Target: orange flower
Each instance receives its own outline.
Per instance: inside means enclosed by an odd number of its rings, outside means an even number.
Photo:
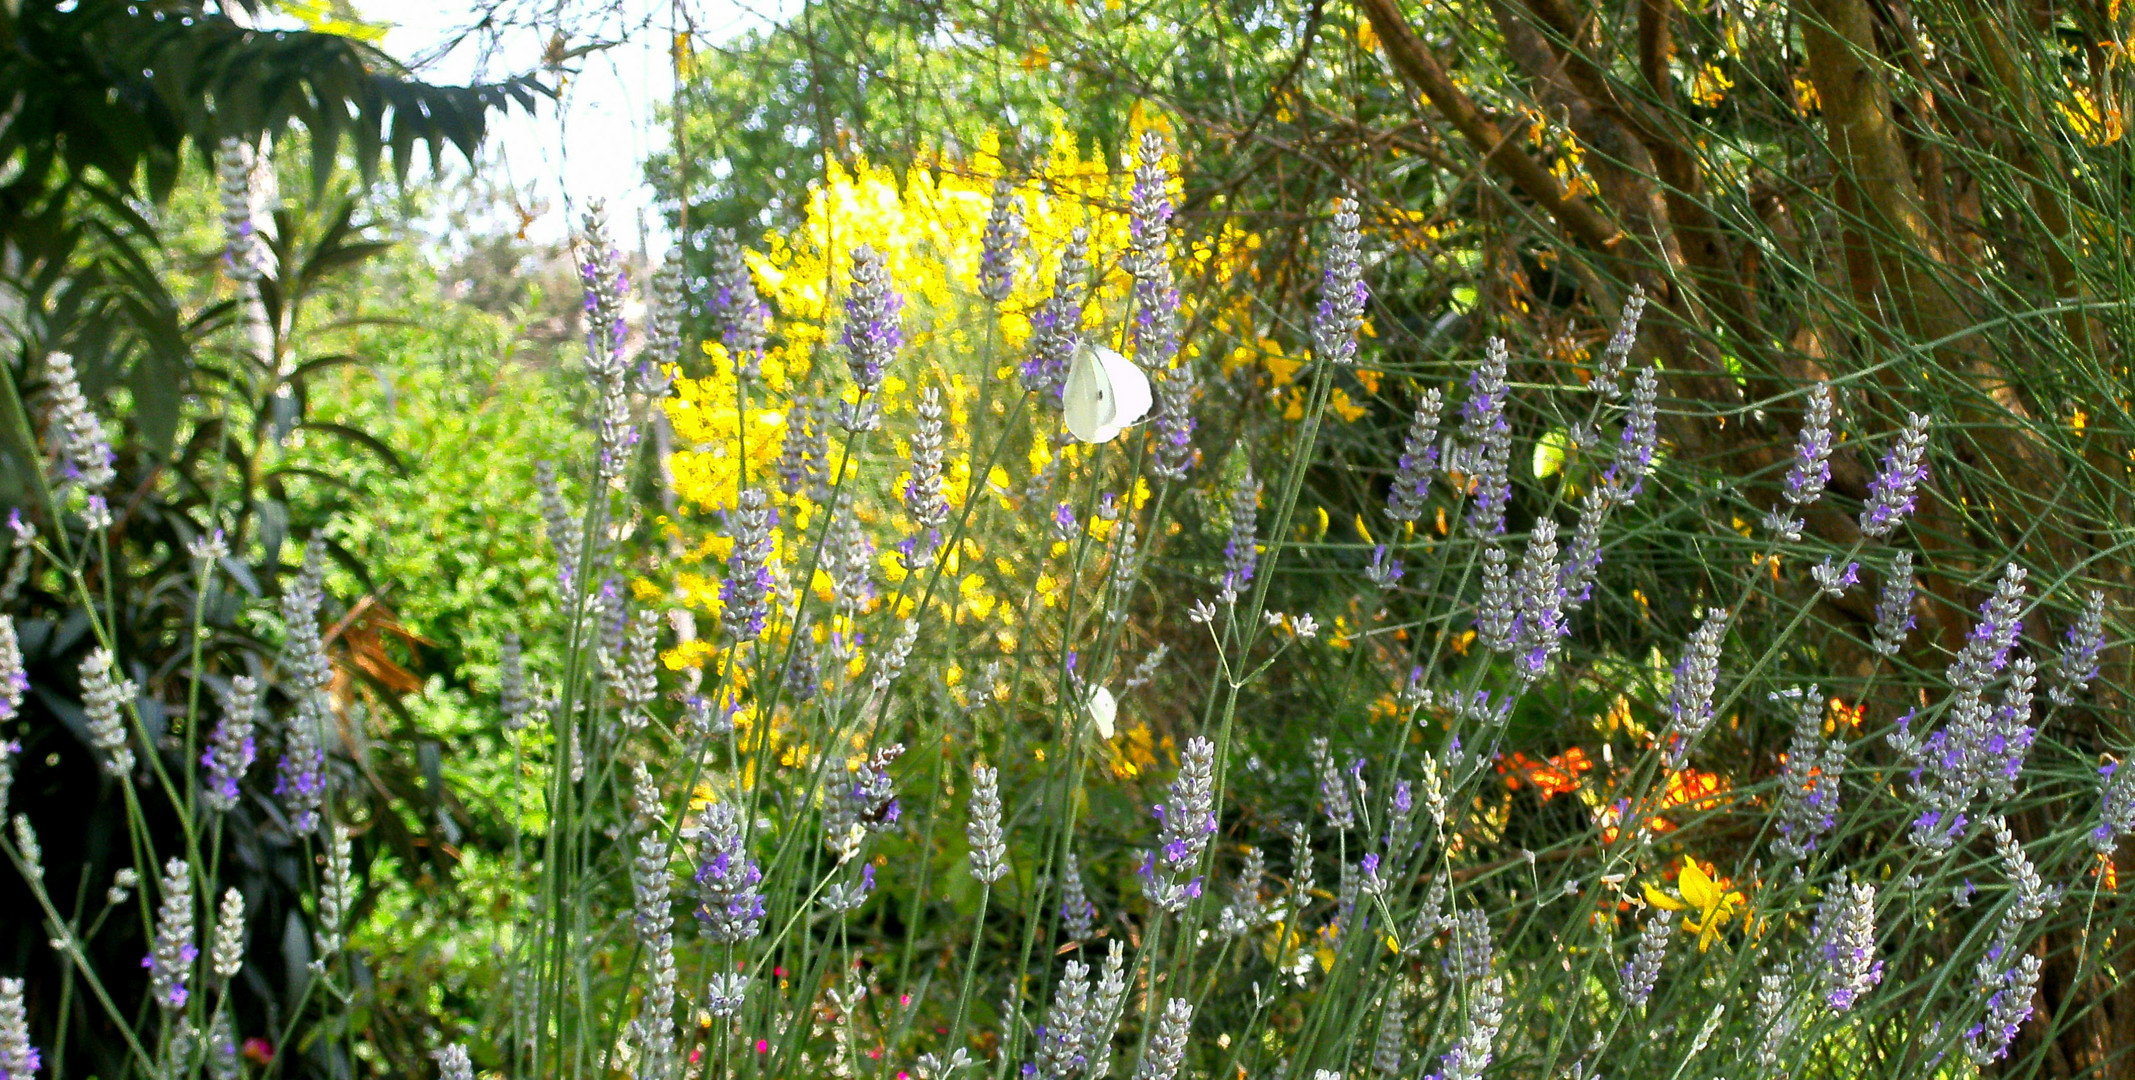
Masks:
[[[1522,752],[1515,752],[1510,762],[1500,761],[1496,768],[1504,775],[1508,789],[1517,789],[1522,778],[1533,785],[1546,801],[1558,794],[1569,794],[1579,789],[1578,774],[1589,770],[1593,767],[1582,748],[1575,746],[1544,761],[1531,760]]]

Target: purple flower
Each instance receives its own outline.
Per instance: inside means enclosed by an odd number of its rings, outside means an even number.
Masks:
[[[1063,931],[1071,941],[1087,941],[1095,937],[1096,908],[1088,899],[1077,856],[1070,850],[1066,856],[1061,878],[1062,905],[1060,910]]]
[[[1558,650],[1569,629],[1565,614],[1567,599],[1557,558],[1557,526],[1553,518],[1541,517],[1536,520],[1520,567],[1512,582],[1517,607],[1510,634],[1515,667],[1525,680],[1539,679],[1548,669],[1550,660]]]
[[[1346,830],[1355,826],[1354,807],[1349,786],[1331,755],[1329,740],[1324,736],[1315,736],[1311,741],[1310,758],[1318,775],[1319,791],[1322,807],[1334,828]]]
[[[186,981],[199,954],[195,943],[193,898],[190,866],[185,860],[174,858],[167,861],[161,883],[161,898],[155,927],[152,952],[144,958],[142,966],[151,971],[151,995],[162,1008],[173,1012],[184,1008],[189,997]]]
[[[1190,362],[1182,357],[1174,365],[1163,369],[1156,385],[1157,411],[1153,421],[1155,433],[1151,471],[1161,479],[1183,480],[1196,456],[1191,440],[1198,422],[1192,414],[1192,397],[1196,382]]]
[[[1829,457],[1833,446],[1832,423],[1835,411],[1835,399],[1829,383],[1823,383],[1811,391],[1797,440],[1796,455],[1788,471],[1782,493],[1786,505],[1784,509],[1776,507],[1764,517],[1764,527],[1784,540],[1800,541],[1803,523],[1797,511],[1814,503],[1822,493],[1830,477]]]
[[[216,147],[214,164],[217,178],[225,240],[224,263],[232,279],[241,283],[256,282],[261,276],[268,253],[260,238],[253,217],[253,172],[255,153],[252,146],[236,136],[226,136]]]
[[[723,621],[737,642],[750,642],[762,637],[770,612],[770,599],[776,587],[773,527],[774,516],[762,491],[752,489],[740,492],[727,576],[720,589],[725,613]]]
[[[1834,598],[1841,596],[1859,581],[1859,564],[1851,561],[1839,568],[1828,556],[1822,564],[1811,568],[1811,576],[1821,593]]]
[[[1428,500],[1430,483],[1439,466],[1438,430],[1442,408],[1442,395],[1435,387],[1419,394],[1415,414],[1405,439],[1403,451],[1397,461],[1397,470],[1388,497],[1388,516],[1396,521],[1411,522],[1419,519]]]
[[[1475,536],[1494,536],[1504,531],[1505,514],[1511,495],[1509,460],[1511,449],[1511,427],[1506,417],[1508,354],[1504,340],[1493,337],[1487,345],[1484,362],[1470,375],[1468,399],[1461,409],[1462,425],[1446,468],[1469,476],[1474,497],[1466,523]]]
[[[1918,486],[1929,476],[1925,456],[1930,420],[1925,415],[1911,414],[1893,447],[1883,460],[1878,474],[1871,482],[1868,503],[1860,518],[1860,526],[1864,534],[1877,538],[1886,537],[1898,528],[1915,507]]]
[[[2078,697],[2100,673],[2100,654],[2105,645],[2104,616],[2105,596],[2102,591],[2092,590],[2087,595],[2085,604],[2075,624],[2066,631],[2060,653],[2055,683],[2048,693],[2054,704],[2066,708],[2074,705]]]
[[[1674,931],[1673,924],[1664,912],[1650,918],[1642,928],[1632,956],[1619,970],[1623,994],[1632,1007],[1643,1006],[1649,1000],[1657,982],[1668,945]]]
[[[1134,282],[1131,298],[1135,315],[1134,338],[1137,360],[1147,370],[1165,369],[1177,348],[1177,318],[1179,301],[1169,259],[1173,207],[1169,192],[1172,177],[1162,163],[1166,150],[1163,134],[1153,129],[1143,130],[1136,151],[1137,163],[1129,196],[1129,246],[1122,263]]]
[[[598,396],[594,409],[598,422],[600,477],[620,476],[639,437],[631,416],[625,352],[627,333],[624,311],[630,286],[619,253],[607,235],[604,207],[596,201],[584,215],[580,243],[583,254],[580,269],[585,294],[584,307],[587,341],[587,370]]]
[[[1183,749],[1180,772],[1172,784],[1168,801],[1153,808],[1160,827],[1157,849],[1150,852],[1141,870],[1145,893],[1160,910],[1178,912],[1202,892],[1202,879],[1195,873],[1201,856],[1217,827],[1214,809],[1213,774],[1214,745],[1204,737],[1190,738]]]
[[[2103,781],[2101,795],[2100,823],[2090,834],[2091,845],[2099,854],[2110,855],[2117,849],[2120,838],[2135,832],[2135,770],[2123,770],[2117,761],[2100,766],[2099,773]]]
[[[911,470],[903,492],[904,505],[918,530],[913,537],[915,556],[930,555],[939,540],[939,531],[949,518],[950,508],[943,489],[944,410],[938,388],[929,386],[922,391],[915,409],[918,421],[910,441]],[[907,560],[908,569],[924,563],[923,557]]]
[[[1387,590],[1392,589],[1404,574],[1404,567],[1399,557],[1391,552],[1386,544],[1376,545],[1365,572],[1367,577],[1378,589]]]
[[[1220,600],[1226,604],[1235,604],[1245,589],[1254,579],[1257,568],[1257,512],[1261,485],[1254,476],[1250,464],[1245,464],[1229,498],[1230,534],[1224,550],[1224,571],[1218,581]]]
[[[901,317],[902,297],[892,289],[885,257],[873,247],[863,246],[853,252],[850,284],[845,304],[845,327],[840,340],[853,381],[863,397],[880,388],[885,369],[903,343]]]
[[[223,715],[211,734],[200,761],[207,773],[204,800],[215,812],[226,813],[235,808],[240,798],[239,783],[256,758],[256,745],[253,732],[259,707],[261,691],[256,681],[247,675],[232,678],[228,692],[222,696]]]
[[[768,310],[758,294],[742,248],[731,229],[719,229],[714,234],[711,253],[713,263],[706,306],[712,326],[734,363],[737,376],[745,381],[758,376],[768,332]]]
[[[1916,619],[1911,610],[1916,588],[1913,566],[1913,554],[1902,549],[1895,557],[1891,569],[1885,576],[1876,610],[1877,618],[1872,638],[1872,648],[1882,655],[1894,657],[1898,654],[1909,631],[1916,626]]]
[[[861,841],[867,833],[887,831],[895,826],[902,814],[889,768],[905,749],[902,744],[891,744],[878,750],[854,769],[849,779],[825,794],[826,845],[844,862],[858,853]]]
[[[1946,674],[1953,690],[1944,727],[1923,738],[1911,733],[1908,714],[1888,741],[1910,770],[1913,798],[1923,809],[1913,824],[1913,840],[1933,852],[1947,851],[1962,836],[1971,803],[1982,794],[1991,800],[2005,800],[2015,793],[2016,780],[2036,732],[2030,722],[2036,666],[2028,657],[2008,658],[2021,626],[2018,614],[2025,597],[2023,570],[2012,563],[1981,610],[1980,620]],[[1998,704],[1988,699],[1987,692],[2006,667],[2009,676]]]
[[[42,1065],[39,1051],[30,1042],[24,998],[25,984],[21,978],[0,978],[0,1080],[30,1080]]]
[[[48,437],[55,443],[61,489],[79,488],[93,496],[115,480],[115,455],[98,418],[85,395],[71,354],[55,351],[46,355],[46,412]]]
[[[1089,271],[1087,228],[1078,227],[1073,232],[1061,256],[1052,293],[1033,315],[1030,354],[1020,369],[1021,378],[1027,390],[1048,393],[1056,397],[1062,392],[1069,364],[1082,340],[1081,324]]]
[[[1825,1001],[1834,1011],[1845,1012],[1882,980],[1884,965],[1876,956],[1874,919],[1876,892],[1872,883],[1858,882],[1827,894],[1821,902],[1811,934],[1816,971],[1825,991]]]
[[[1607,487],[1597,487],[1589,490],[1583,498],[1580,516],[1566,551],[1560,577],[1560,588],[1564,595],[1564,606],[1567,613],[1581,606],[1591,598],[1594,580],[1602,563],[1601,528],[1614,502]]]
[[[1642,314],[1647,301],[1641,287],[1636,286],[1622,307],[1618,325],[1611,338],[1595,371],[1594,387],[1603,397],[1613,399],[1621,395],[1621,377],[1626,368],[1631,351],[1636,342]]]
[[[1805,859],[1818,848],[1821,837],[1835,826],[1847,756],[1847,746],[1842,738],[1826,739],[1823,735],[1825,704],[1818,687],[1813,685],[1798,693],[1797,717],[1782,776],[1774,849],[1783,859]]]
[[[1500,538],[1488,535],[1483,541],[1480,593],[1474,624],[1478,642],[1486,648],[1500,652],[1509,651],[1513,646],[1513,634],[1518,618],[1518,598],[1509,566],[1509,556]]]
[[[1360,221],[1355,200],[1341,197],[1334,207],[1332,243],[1324,268],[1320,304],[1313,323],[1314,353],[1322,361],[1335,364],[1349,364],[1355,361],[1358,348],[1357,336],[1370,290],[1363,280],[1360,253]]]
[[[1603,475],[1601,486],[1610,492],[1614,503],[1632,506],[1641,492],[1644,478],[1650,474],[1658,443],[1657,419],[1658,373],[1656,368],[1648,367],[1639,372],[1634,383],[1630,405],[1615,458]]]
[[[1711,608],[1689,640],[1681,660],[1674,670],[1674,684],[1670,697],[1672,735],[1666,757],[1668,770],[1680,770],[1686,764],[1692,747],[1712,723],[1714,716],[1713,698],[1717,687],[1720,654],[1730,615],[1725,609]]]
[[[1017,248],[1028,235],[1014,198],[1014,185],[1004,176],[995,181],[990,212],[981,240],[981,259],[977,275],[980,294],[996,305],[1003,303],[1013,292]]]
[[[16,716],[29,685],[18,637],[12,616],[0,613],[0,722]]]
[[[2006,1056],[2022,1025],[2033,1013],[2032,999],[2042,967],[2040,957],[2026,953],[2018,955],[2009,937],[2011,930],[2007,927],[1975,968],[1975,989],[1984,1000],[1984,1018],[1966,1031],[1967,1055],[1975,1064],[1986,1065]]]
[[[731,803],[713,803],[703,809],[699,839],[699,868],[695,876],[699,900],[696,913],[703,935],[714,942],[735,943],[752,940],[760,935],[766,908],[758,888],[763,877],[757,863],[748,857],[739,808]]]

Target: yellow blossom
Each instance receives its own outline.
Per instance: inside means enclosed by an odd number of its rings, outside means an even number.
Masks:
[[[1648,903],[1668,911],[1691,912],[1682,921],[1682,930],[1697,935],[1699,951],[1706,951],[1712,942],[1746,902],[1746,894],[1728,889],[1726,879],[1715,879],[1699,866],[1695,859],[1685,855],[1678,877],[1679,898],[1669,895],[1649,883],[1644,886],[1644,896]]]

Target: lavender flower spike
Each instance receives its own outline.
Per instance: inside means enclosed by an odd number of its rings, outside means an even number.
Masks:
[[[908,543],[906,567],[914,571],[928,564],[940,538],[939,531],[948,521],[951,509],[944,492],[943,473],[944,427],[945,412],[938,388],[929,386],[922,391],[915,409],[918,421],[910,440],[910,474],[903,491],[904,505],[917,530]]]
[[[1256,574],[1258,557],[1257,542],[1257,511],[1261,486],[1248,463],[1243,470],[1229,497],[1230,537],[1224,550],[1225,569],[1218,581],[1220,601],[1227,605],[1235,604]]]
[[[1006,301],[1013,291],[1018,247],[1027,234],[1014,194],[1014,186],[1005,176],[996,180],[988,219],[981,241],[981,258],[977,276],[981,295],[997,306]]]
[[[239,783],[257,757],[254,729],[260,705],[261,688],[251,676],[235,676],[228,691],[221,696],[223,715],[211,734],[201,762],[207,773],[203,799],[214,812],[227,813],[237,806],[240,796]]]
[[[1088,255],[1089,234],[1087,228],[1076,227],[1061,255],[1052,293],[1034,315],[1029,354],[1019,373],[1027,390],[1058,396],[1063,389],[1069,364],[1082,341],[1082,322],[1089,270]]]
[[[1882,980],[1884,965],[1876,956],[1876,933],[1874,925],[1876,890],[1871,882],[1856,882],[1828,893],[1820,904],[1811,937],[1816,949],[1815,962],[1819,979],[1824,987],[1826,1004],[1836,1012],[1845,1012]]]
[[[1379,1028],[1373,1052],[1372,1064],[1374,1069],[1385,1076],[1395,1076],[1401,1073],[1403,1064],[1403,1044],[1407,1038],[1406,1022],[1407,1018],[1400,987],[1397,983],[1388,992],[1382,1004]]]
[[[873,247],[863,246],[853,252],[849,291],[845,303],[845,328],[840,340],[854,384],[863,398],[874,393],[881,385],[886,368],[904,342],[901,321],[902,297],[892,288],[885,256]]]
[[[2006,1056],[2022,1025],[2032,1015],[2034,993],[2044,963],[2038,956],[2026,953],[2007,963],[2015,951],[2013,944],[2005,939],[1998,941],[1978,964],[1975,973],[1975,986],[1985,1005],[1985,1018],[1966,1032],[1967,1055],[1975,1064],[1986,1065]]]
[[[2100,823],[2090,834],[2091,847],[2101,855],[2111,855],[2116,851],[2121,838],[2135,833],[2135,769],[2124,768],[2122,762],[2110,762],[2100,767],[2099,772],[2103,782],[2101,796]]]
[[[1536,520],[1520,567],[1513,581],[1517,610],[1512,629],[1514,664],[1523,679],[1531,681],[1544,675],[1568,631],[1565,609],[1568,601],[1557,559],[1557,525],[1553,518],[1541,517]]]
[[[1658,370],[1650,366],[1641,370],[1635,380],[1620,442],[1614,459],[1603,475],[1601,486],[1611,494],[1614,502],[1626,506],[1634,504],[1642,490],[1643,480],[1651,471],[1658,444],[1657,412]]]
[[[1155,434],[1150,471],[1160,479],[1183,480],[1196,457],[1191,440],[1198,423],[1192,411],[1192,400],[1196,379],[1190,361],[1182,358],[1175,365],[1165,369],[1156,384],[1157,410],[1152,422]]]
[[[1008,872],[1007,853],[1001,827],[1001,806],[997,784],[998,770],[980,764],[972,769],[972,790],[967,831],[971,856],[971,871],[975,879],[986,885],[1001,879]]]
[[[14,778],[15,758],[21,754],[21,745],[18,740],[0,741],[0,822],[6,822],[8,815],[9,799]]]
[[[1620,970],[1622,990],[1626,1000],[1632,1007],[1644,1006],[1655,989],[1667,948],[1674,931],[1671,920],[1663,913],[1649,919],[1641,929],[1638,941],[1631,958]]]
[[[1180,772],[1172,784],[1169,801],[1154,808],[1161,827],[1158,848],[1149,853],[1140,872],[1145,893],[1161,910],[1180,912],[1203,891],[1201,877],[1192,875],[1217,826],[1213,802],[1213,744],[1205,738],[1194,737],[1183,748]]]
[[[1959,691],[1983,691],[2007,663],[2009,653],[2021,631],[2021,609],[2026,596],[2025,580],[2028,573],[2022,566],[2012,563],[2006,566],[1993,594],[1982,604],[1979,618],[1959,654],[1946,671],[1947,681]]]
[[[1878,538],[1886,537],[1896,530],[1915,507],[1919,485],[1927,478],[1929,469],[1925,458],[1930,420],[1925,415],[1911,414],[1893,447],[1883,460],[1879,473],[1871,482],[1868,503],[1860,518],[1860,527],[1867,536]]]
[[[31,1080],[42,1065],[39,1052],[30,1042],[24,998],[25,984],[21,978],[0,978],[0,1080]]]
[[[1621,380],[1637,338],[1640,322],[1647,300],[1642,287],[1635,286],[1622,307],[1618,324],[1596,368],[1593,386],[1605,398],[1613,399],[1622,395]]]
[[[258,234],[254,218],[252,173],[256,154],[251,144],[235,136],[222,138],[216,149],[215,160],[225,239],[224,263],[232,279],[241,283],[255,282],[260,278],[267,253]]]
[[[1395,521],[1412,522],[1420,518],[1428,498],[1430,483],[1439,466],[1438,430],[1442,411],[1442,395],[1435,387],[1419,393],[1415,414],[1405,439],[1403,451],[1397,462],[1397,470],[1388,497],[1388,516]]]
[[[12,616],[0,613],[0,722],[16,717],[29,685],[18,637]]]
[[[1843,596],[1859,579],[1859,563],[1849,562],[1840,568],[1828,556],[1823,563],[1811,568],[1811,576],[1822,594],[1834,598]]]
[[[1163,135],[1153,128],[1142,131],[1135,154],[1137,161],[1129,201],[1129,248],[1122,261],[1133,282],[1132,300],[1135,316],[1133,335],[1137,361],[1145,368],[1160,370],[1167,366],[1177,346],[1177,319],[1179,300],[1170,263],[1171,219],[1175,209],[1170,198],[1171,175],[1162,162],[1168,150]]]
[[[657,374],[664,366],[678,363],[681,356],[683,328],[682,323],[683,309],[686,302],[683,246],[679,242],[671,247],[652,280],[644,353],[641,357],[641,378],[664,379],[664,374]]]
[[[1483,541],[1480,593],[1474,624],[1478,642],[1486,648],[1499,652],[1508,652],[1514,647],[1513,635],[1517,624],[1518,598],[1509,566],[1509,556],[1500,537],[1490,536]]]
[[[696,913],[703,935],[713,942],[736,943],[753,940],[760,935],[766,908],[759,887],[763,876],[756,862],[748,857],[739,808],[730,803],[712,803],[703,810],[699,835],[700,865],[695,877],[700,901]]]
[[[440,1080],[474,1080],[473,1067],[465,1044],[453,1043],[436,1052],[435,1057],[439,1066]]]
[[[1178,1073],[1188,1041],[1193,1012],[1193,1002],[1185,997],[1173,997],[1165,1003],[1163,1015],[1158,1021],[1144,1058],[1135,1075],[1135,1080],[1174,1080]]]
[[[865,834],[886,831],[894,827],[900,818],[901,810],[889,769],[906,748],[901,744],[893,743],[878,749],[852,772],[849,780],[843,782],[831,781],[832,790],[826,792],[824,818],[827,845],[843,863],[854,857]]]
[[[1916,626],[1916,619],[1911,610],[1916,590],[1913,553],[1902,549],[1895,557],[1891,568],[1885,576],[1876,610],[1877,617],[1871,643],[1874,650],[1885,656],[1896,657],[1909,631]]]
[[[1810,393],[1797,441],[1796,454],[1787,474],[1782,494],[1785,506],[1775,508],[1763,518],[1764,527],[1783,540],[1797,543],[1801,538],[1802,520],[1797,511],[1814,503],[1822,493],[1830,477],[1829,457],[1833,447],[1832,423],[1835,411],[1835,399],[1831,387],[1825,382]]]
[[[1326,260],[1319,308],[1313,324],[1314,353],[1322,361],[1335,364],[1350,364],[1355,361],[1358,349],[1357,336],[1370,291],[1362,279],[1358,207],[1354,199],[1342,198],[1335,201],[1332,244]]]
[[[168,1011],[182,1010],[190,997],[186,983],[199,952],[195,944],[193,895],[189,864],[185,860],[174,858],[167,861],[161,884],[161,897],[155,929],[153,951],[142,964],[150,969],[152,995],[159,1006]]]
[[[722,602],[725,608],[724,624],[737,642],[745,643],[760,639],[770,615],[770,601],[776,587],[773,524],[773,513],[763,492],[751,488],[740,493],[727,576],[721,587]]]
[[[734,364],[737,377],[745,382],[758,378],[768,330],[768,313],[758,294],[742,248],[731,229],[721,229],[714,232],[707,310],[714,328]]]
[[[2055,683],[2048,692],[2053,703],[2064,708],[2073,707],[2078,697],[2100,673],[2100,654],[2106,644],[2103,620],[2106,597],[2102,591],[2092,590],[2087,595],[2085,604],[2075,624],[2066,631],[2060,654]]]
[[[1835,826],[1848,750],[1843,739],[1826,739],[1823,734],[1825,703],[1818,686],[1811,685],[1805,690],[1787,691],[1788,696],[1798,696],[1797,717],[1783,772],[1773,851],[1785,859],[1805,859],[1818,848],[1821,838]]]
[[[1066,855],[1062,871],[1061,888],[1062,901],[1061,912],[1063,933],[1072,941],[1088,941],[1095,937],[1096,908],[1088,899],[1077,856],[1070,850]]]
[[[82,703],[93,745],[98,753],[100,769],[105,775],[114,779],[123,779],[132,771],[135,761],[121,713],[122,707],[136,696],[137,690],[132,680],[115,675],[115,660],[108,650],[97,648],[83,660],[80,668]]]
[[[1345,830],[1355,827],[1356,821],[1350,786],[1332,757],[1329,741],[1325,735],[1312,738],[1309,754],[1319,779],[1319,791],[1323,809],[1336,829]]]
[[[1714,697],[1719,674],[1719,658],[1730,615],[1723,608],[1708,609],[1703,622],[1693,634],[1674,673],[1674,685],[1670,698],[1672,738],[1666,756],[1667,768],[1680,771],[1687,762],[1690,750],[1714,720]]]
[[[1461,409],[1462,422],[1454,447],[1445,464],[1446,469],[1469,476],[1474,499],[1466,523],[1476,536],[1493,536],[1503,532],[1505,511],[1510,498],[1509,460],[1511,449],[1511,427],[1506,418],[1509,354],[1504,340],[1493,337],[1487,344],[1484,361],[1472,372],[1468,383],[1469,397]]]
[[[84,393],[71,354],[55,351],[46,356],[46,407],[49,434],[57,452],[60,486],[64,489],[78,488],[94,497],[116,478],[113,464],[116,458],[100,421]]]

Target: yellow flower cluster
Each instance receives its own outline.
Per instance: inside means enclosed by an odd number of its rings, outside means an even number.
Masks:
[[[810,189],[801,226],[767,234],[745,258],[773,321],[760,379],[743,384],[721,344],[705,345],[708,375],[681,379],[665,407],[678,446],[668,463],[679,500],[708,523],[734,507],[744,487],[770,493],[780,516],[779,561],[790,573],[809,556],[800,538],[821,513],[808,494],[783,495],[776,482],[790,415],[810,393],[853,393],[843,376],[836,341],[852,253],[864,244],[881,253],[902,300],[903,348],[874,399],[884,423],[855,461],[845,461],[842,431],[830,438],[828,471],[843,474],[854,512],[878,541],[881,577],[895,591],[908,573],[889,545],[912,530],[899,501],[920,390],[938,387],[948,416],[943,480],[953,515],[975,494],[991,495],[960,543],[942,553],[943,583],[932,604],[957,623],[996,621],[1008,649],[1025,603],[1057,607],[1063,584],[1042,558],[1018,558],[1018,552],[1059,554],[1060,547],[1015,522],[1023,483],[1047,469],[1084,461],[1087,449],[1075,444],[1055,452],[1055,414],[1039,402],[1021,407],[1015,375],[1033,334],[1032,317],[1051,292],[1061,253],[1077,228],[1086,228],[1097,274],[1083,329],[1090,337],[1126,348],[1125,312],[1132,283],[1118,256],[1128,245],[1127,193],[1133,174],[1059,135],[1031,177],[1010,180],[1025,231],[1012,293],[997,309],[977,292],[981,245],[997,179],[1011,175],[991,138],[962,160],[936,157],[903,173],[863,162],[849,169],[834,166]],[[1200,355],[1200,341],[1253,341],[1249,302],[1226,287],[1251,259],[1259,239],[1228,227],[1213,237],[1181,242],[1173,252],[1181,267],[1182,323],[1209,328],[1182,345],[1180,363]],[[721,528],[706,536],[680,522],[667,523],[686,555],[672,583],[690,608],[718,617],[720,571],[733,543]],[[692,642],[669,656],[671,667],[700,666],[713,658],[713,645]],[[1150,125],[1168,131],[1164,118],[1137,112],[1134,135]],[[1228,306],[1214,313],[1196,309],[1203,297],[1223,298]],[[1109,522],[1085,522],[1099,541]],[[825,593],[830,585],[820,573],[810,587]]]

